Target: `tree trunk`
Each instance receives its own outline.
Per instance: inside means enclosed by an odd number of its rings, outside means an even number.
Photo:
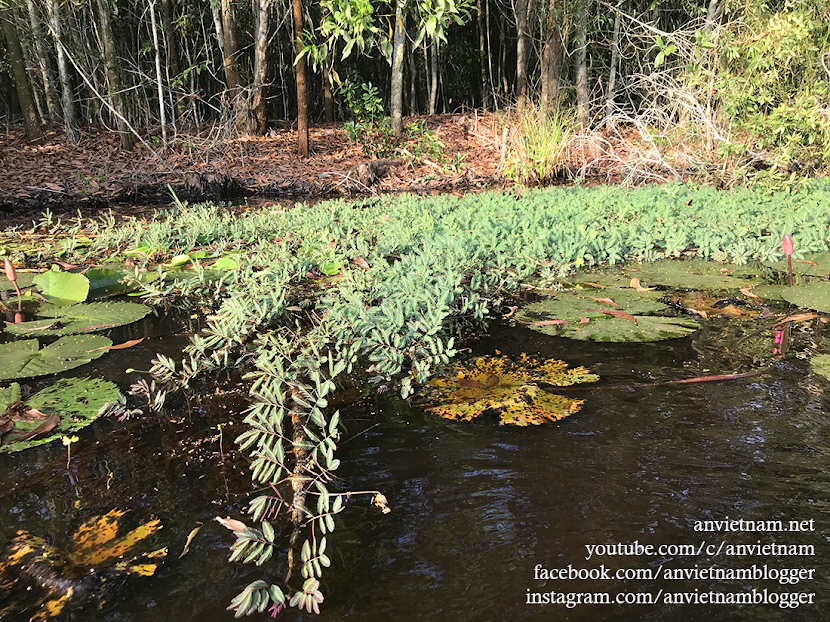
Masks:
[[[582,0],[578,3],[577,14],[575,18],[575,53],[576,75],[577,119],[584,129],[589,123],[587,64],[587,52],[588,0]]]
[[[562,70],[565,48],[559,13],[556,6],[556,0],[550,0],[544,24],[544,43],[541,70],[541,97],[543,109],[549,112],[554,112],[558,109],[560,95]]]
[[[77,115],[74,97],[66,54],[61,41],[61,21],[59,0],[46,0],[49,17],[50,29],[56,44],[58,67],[62,93],[62,103],[63,119],[67,142],[74,145],[80,141],[80,135],[77,126]]]
[[[159,41],[157,23],[155,13],[155,0],[149,0],[149,6],[151,21],[151,29],[155,54],[155,65],[157,84],[159,115],[162,133],[162,151],[166,150],[168,145],[168,139],[166,113],[163,90],[163,85],[161,67],[161,51],[159,45]]]
[[[406,33],[404,18],[405,0],[396,0],[395,27],[393,38],[393,52],[391,86],[391,100],[390,104],[392,132],[396,138],[401,136],[403,128],[402,121],[403,91],[403,71],[405,51]]]
[[[253,119],[253,133],[263,135],[267,130],[267,112],[266,108],[267,96],[267,80],[268,58],[267,49],[269,25],[269,0],[253,0],[254,24],[254,52],[252,113]]]
[[[479,52],[480,78],[482,107],[485,111],[491,108],[489,100],[490,90],[487,78],[486,62],[487,54],[485,44],[485,35],[484,16],[482,10],[482,0],[476,0],[476,5],[478,22],[479,38]]]
[[[710,0],[708,6],[705,24],[705,31],[709,33],[713,32],[720,20],[723,9],[723,4],[722,0]]]
[[[410,51],[409,76],[410,80],[409,105],[409,109],[410,115],[417,115],[417,89],[416,85],[417,75],[417,65],[416,61],[417,59],[414,47]]]
[[[11,10],[5,10],[2,17],[8,56],[22,114],[27,137],[30,142],[39,143],[43,141],[44,136],[40,127],[28,78],[23,60],[23,53],[14,22],[14,18]]]
[[[101,38],[104,50],[104,56],[107,78],[109,95],[113,109],[118,113],[115,117],[116,123],[120,137],[122,149],[128,151],[133,149],[133,138],[126,124],[120,116],[126,118],[126,113],[121,93],[122,89],[120,71],[110,19],[109,8],[106,0],[97,0]]]
[[[527,70],[530,47],[528,20],[528,15],[530,8],[530,0],[517,0],[515,14],[517,26],[517,56],[516,87],[517,103],[520,110],[525,104],[527,85]]]
[[[429,115],[436,115],[436,108],[438,89],[438,52],[436,40],[433,37],[431,44],[431,57],[429,99]]]
[[[33,0],[27,0],[27,7],[30,25],[38,57],[38,64],[43,80],[46,104],[50,121],[55,124],[60,123],[61,119],[58,100],[57,80],[44,38],[43,28]]]
[[[167,68],[169,71],[168,75],[175,79],[180,77],[182,72],[180,61],[180,56],[176,34],[173,27],[173,13],[171,4],[171,0],[160,0],[162,25],[165,36],[167,51]],[[178,117],[184,116],[185,112],[185,105],[181,97],[175,96],[175,108],[174,112],[178,113]],[[174,87],[170,84],[171,91]]]
[[[223,54],[223,63],[229,102],[234,111],[234,126],[241,131],[247,129],[249,112],[247,102],[242,89],[242,84],[237,60],[238,50],[236,35],[236,27],[234,6],[231,0],[221,0],[221,18],[223,42],[222,48]]]
[[[607,89],[605,112],[605,118],[606,124],[610,123],[610,119],[613,114],[615,106],[616,82],[616,74],[619,61],[619,42],[621,22],[621,11],[616,11],[612,41],[611,59]]]
[[[300,157],[308,157],[309,150],[308,116],[306,83],[307,71],[307,65],[305,55],[295,62],[296,78],[297,106],[298,114],[297,120],[298,130],[298,153]],[[302,35],[303,27],[303,13],[302,0],[292,0],[295,41],[295,58],[299,57],[303,47]]]

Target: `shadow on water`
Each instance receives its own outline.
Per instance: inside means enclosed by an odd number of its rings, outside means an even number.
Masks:
[[[577,394],[587,400],[582,411],[556,424],[529,428],[500,428],[492,421],[465,424],[436,418],[387,393],[344,409],[345,430],[339,456],[344,490],[380,489],[388,498],[393,513],[384,515],[363,501],[351,500],[328,544],[333,565],[325,575],[322,621],[385,622],[389,620],[469,621],[514,620],[721,622],[742,620],[819,622],[830,595],[827,516],[830,496],[828,406],[823,382],[812,375],[806,362],[795,357],[779,362],[768,375],[720,383],[664,386],[633,390],[601,390],[591,386]],[[7,540],[20,528],[60,543],[87,517],[118,506],[162,518],[169,556],[154,577],[140,577],[75,618],[91,621],[226,621],[234,618],[225,608],[233,595],[253,579],[278,579],[282,557],[271,570],[226,563],[232,535],[211,520],[215,516],[238,516],[252,487],[244,461],[231,450],[245,404],[243,391],[173,405],[169,412],[122,423],[103,419],[81,433],[67,470],[65,448],[58,443],[0,458],[4,487],[0,496],[0,540]],[[498,327],[476,345],[477,353],[532,354],[588,367],[601,376],[600,385],[641,383],[719,373],[694,344],[706,335],[655,344],[600,345],[542,336],[527,329]],[[774,605],[665,604],[666,593],[699,599],[710,592],[813,593],[814,604],[786,610]],[[792,585],[761,579],[666,578],[666,571],[749,568],[815,568],[814,578]],[[749,521],[814,521],[812,530],[793,532],[696,532],[695,522],[728,518]],[[528,604],[530,593],[607,593],[611,599],[660,597],[659,604],[560,605]],[[652,555],[589,555],[586,546],[636,542],[645,545],[692,545],[694,552],[672,550]],[[760,554],[729,557],[720,544],[812,545],[815,555]],[[611,576],[631,568],[634,578],[535,580],[535,566],[550,569],[605,569]],[[186,555],[179,557],[189,532],[202,524]],[[280,619],[297,620],[311,617],[288,609]],[[109,375],[117,363],[107,370],[99,359],[95,374]],[[217,425],[225,424],[220,455]],[[662,571],[654,580],[635,573]]]

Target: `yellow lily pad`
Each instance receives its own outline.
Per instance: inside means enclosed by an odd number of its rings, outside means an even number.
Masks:
[[[594,382],[599,378],[581,366],[570,370],[564,362],[552,359],[539,361],[523,354],[516,363],[506,356],[490,357],[481,357],[456,366],[454,373],[446,377],[433,378],[425,386],[421,394],[421,402],[429,412],[450,419],[469,421],[487,412],[498,414],[500,425],[528,426],[558,420],[577,412],[585,401],[547,392],[541,385],[566,386],[581,383]]]

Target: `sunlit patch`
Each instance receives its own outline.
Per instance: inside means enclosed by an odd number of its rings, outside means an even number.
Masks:
[[[104,515],[91,518],[80,526],[65,549],[50,544],[43,538],[20,529],[7,548],[4,560],[0,561],[0,585],[12,602],[7,611],[20,613],[37,609],[31,620],[48,620],[63,614],[70,603],[75,609],[91,601],[100,605],[102,596],[112,586],[121,583],[113,580],[131,576],[152,576],[167,555],[167,547],[147,551],[148,538],[163,527],[158,519],[150,520],[124,533],[122,519],[127,515],[127,511],[114,509]]]
[[[427,411],[445,418],[468,421],[490,412],[498,415],[500,425],[528,426],[558,420],[576,412],[581,408],[583,401],[548,392],[539,385],[565,386],[595,381],[599,378],[581,366],[570,370],[564,362],[552,359],[539,361],[522,354],[517,363],[504,356],[494,357],[481,357],[456,366],[454,375],[430,380],[423,389],[420,399]]]

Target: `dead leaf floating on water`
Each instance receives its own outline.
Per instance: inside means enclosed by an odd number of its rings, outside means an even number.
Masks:
[[[419,399],[427,411],[445,418],[469,421],[489,411],[498,415],[500,425],[528,426],[561,419],[576,412],[581,408],[584,401],[550,393],[539,385],[568,386],[581,383],[594,382],[599,378],[581,366],[570,370],[564,362],[556,360],[535,360],[523,354],[516,363],[505,356],[495,357],[482,357],[457,365],[455,374],[444,378],[433,378],[425,386]]]
[[[647,288],[642,286],[639,278],[632,278],[630,281],[630,287],[638,291],[643,292],[652,291],[656,288]]]

